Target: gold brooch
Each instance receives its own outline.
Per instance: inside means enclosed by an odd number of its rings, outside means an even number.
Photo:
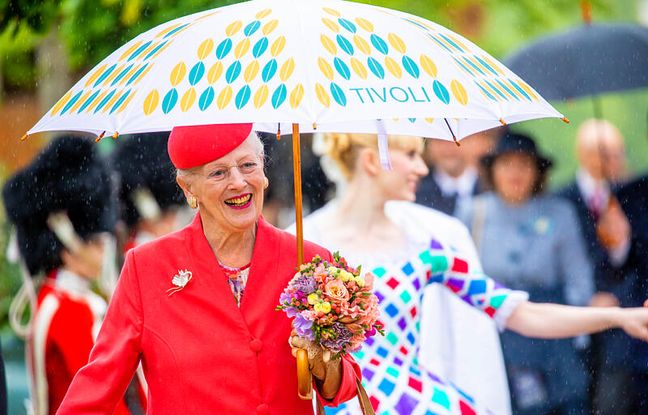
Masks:
[[[172,281],[173,287],[167,290],[168,297],[181,290],[191,281],[192,277],[192,272],[185,269],[186,270],[179,270],[177,274],[173,276]]]

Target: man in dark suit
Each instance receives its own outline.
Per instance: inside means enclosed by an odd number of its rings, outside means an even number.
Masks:
[[[485,190],[478,169],[480,158],[490,150],[495,141],[498,131],[493,130],[468,137],[461,141],[461,146],[457,146],[454,142],[433,139],[427,140],[424,156],[429,168],[430,173],[420,181],[417,191],[416,202],[451,215],[455,213],[457,207],[464,199],[469,199]]]
[[[623,164],[623,139],[618,129],[606,120],[588,120],[581,125],[577,133],[576,154],[580,165],[575,180],[557,193],[572,202],[577,212],[583,234],[594,270],[596,292],[590,304],[598,306],[628,306],[632,304],[632,293],[636,279],[636,271],[633,264],[636,259],[631,250],[631,230],[629,222],[613,192],[614,184],[612,178],[617,178]],[[631,401],[627,394],[630,378],[630,340],[617,330],[594,336],[590,365],[594,373],[592,389],[595,411],[599,414],[628,414]]]

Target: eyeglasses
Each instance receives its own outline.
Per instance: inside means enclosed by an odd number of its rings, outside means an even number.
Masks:
[[[244,161],[237,165],[227,166],[214,166],[207,177],[215,181],[223,181],[229,178],[231,174],[230,172],[232,168],[236,167],[240,173],[244,176],[248,176],[253,174],[260,170],[261,164],[255,161]]]

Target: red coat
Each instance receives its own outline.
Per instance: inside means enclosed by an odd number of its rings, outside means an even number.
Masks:
[[[313,413],[311,402],[300,400],[297,395],[296,365],[288,343],[291,328],[290,321],[283,312],[275,311],[279,296],[295,272],[296,245],[294,237],[267,224],[262,218],[259,222],[248,282],[239,308],[203,232],[199,214],[193,223],[184,229],[129,251],[121,276],[89,363],[76,376],[58,413],[62,415],[73,414],[110,414],[127,385],[141,357],[149,389],[148,414],[200,414],[213,413],[233,415],[267,414],[276,415]],[[355,396],[355,380],[361,375],[358,366],[349,358],[344,358],[342,385],[335,399],[324,404],[336,405]],[[167,290],[174,287],[171,279],[182,270],[190,271],[193,279],[182,289],[169,297]],[[305,259],[317,254],[330,259],[330,252],[307,241],[304,245]]]
[[[31,396],[37,414],[55,414],[76,372],[87,363],[94,340],[105,311],[105,301],[91,291],[89,283],[81,277],[66,271],[49,274],[39,292],[37,310],[29,343],[28,356],[32,382],[36,396]],[[120,401],[116,413],[128,414],[124,401]]]

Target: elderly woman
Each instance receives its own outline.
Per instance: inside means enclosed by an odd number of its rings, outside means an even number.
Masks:
[[[148,414],[311,414],[312,402],[300,400],[297,395],[296,365],[288,342],[291,332],[291,322],[281,313],[274,311],[279,297],[295,271],[296,245],[294,237],[267,224],[261,216],[264,188],[268,183],[263,170],[263,146],[249,124],[177,127],[172,130],[168,145],[170,159],[178,170],[177,180],[191,207],[199,209],[195,219],[188,227],[129,251],[103,327],[88,364],[76,375],[58,414],[110,414],[141,358],[149,389]],[[324,362],[320,353],[310,360],[320,401],[327,405],[335,405],[354,396],[359,370],[350,357]],[[331,259],[329,251],[307,242],[304,246],[305,257],[320,256]]]
[[[587,305],[593,294],[593,276],[575,211],[565,200],[543,193],[547,173],[552,164],[551,160],[539,153],[533,140],[526,135],[509,133],[500,140],[494,151],[482,159],[486,172],[486,176],[495,191],[476,198],[460,215],[471,229],[486,273],[497,276],[500,282],[510,287],[528,292],[531,300],[538,302],[549,302],[581,306]],[[587,374],[583,363],[577,354],[573,342],[568,340],[550,341],[525,338],[515,333],[507,332],[502,334],[502,343],[516,414],[541,414],[548,413],[567,414],[588,413],[587,392]]]
[[[499,413],[480,402],[466,397],[475,393],[452,379],[445,379],[420,363],[418,352],[428,326],[421,298],[425,285],[437,282],[496,322],[500,329],[507,328],[526,336],[545,338],[564,338],[620,326],[633,336],[648,340],[648,309],[583,308],[527,301],[527,293],[506,288],[487,277],[473,259],[474,246],[459,242],[463,239],[452,234],[464,232],[466,228],[446,217],[439,219],[436,211],[406,203],[414,201],[417,183],[428,171],[421,157],[422,139],[410,137],[388,137],[392,169],[387,171],[381,167],[376,135],[340,134],[331,136],[327,154],[337,162],[348,180],[347,189],[335,205],[322,212],[315,212],[305,224],[305,233],[330,248],[334,248],[375,275],[374,288],[380,301],[381,319],[385,324],[386,337],[372,337],[355,356],[362,369],[368,393],[377,413],[400,414],[450,413],[455,414],[476,413],[480,414]],[[352,402],[339,409],[338,414],[360,414],[358,407]],[[477,372],[482,368],[478,362],[471,370]],[[398,200],[401,206],[387,204]]]

